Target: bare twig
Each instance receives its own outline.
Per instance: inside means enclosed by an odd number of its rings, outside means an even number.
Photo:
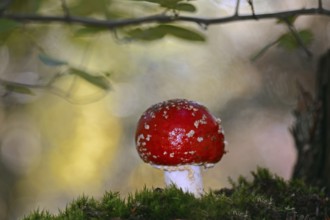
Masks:
[[[318,0],[318,7],[321,11],[323,8],[323,1],[322,0]]]
[[[74,96],[74,91],[71,90],[67,91],[63,90],[52,85],[54,83],[40,84],[28,84],[15,82],[3,79],[0,78],[0,84],[4,86],[8,86],[21,87],[30,89],[34,89],[48,91],[52,94],[64,99],[70,103],[80,105],[87,104],[98,101],[105,97],[107,93],[107,91],[103,90],[99,90],[99,92],[88,95],[84,95],[84,96],[79,98]],[[51,81],[54,82],[54,80]]]
[[[255,20],[255,16],[251,15],[234,15],[225,17],[213,18],[205,18],[189,16],[176,16],[161,14],[143,17],[135,18],[112,20],[106,20],[84,17],[75,16],[71,16],[69,22],[67,17],[63,16],[50,16],[23,14],[2,14],[0,18],[4,18],[14,20],[18,22],[27,23],[31,22],[36,23],[48,23],[52,22],[63,23],[72,23],[80,25],[90,26],[97,27],[102,27],[112,29],[138,25],[150,23],[167,23],[182,22],[195,23],[206,26],[234,22],[250,20]],[[281,12],[260,14],[256,15],[260,20],[269,19],[279,19],[288,17],[292,16],[313,15],[317,15],[330,16],[330,10],[317,8],[311,8],[307,9],[303,9],[293,10]]]
[[[235,11],[234,16],[237,17],[239,16],[239,12],[240,0],[237,0],[236,3]]]
[[[8,86],[20,87],[24,87],[32,89],[43,89],[47,88],[47,85],[38,85],[28,84],[15,82],[3,79],[0,78],[0,84],[5,86],[9,85]]]
[[[66,17],[69,21],[70,19],[70,12],[68,7],[67,6],[66,0],[61,0],[61,6],[63,10],[65,18]]]
[[[250,5],[250,6],[252,13],[253,17],[256,19],[258,19],[255,13],[254,5],[253,0],[247,0],[249,5]]]

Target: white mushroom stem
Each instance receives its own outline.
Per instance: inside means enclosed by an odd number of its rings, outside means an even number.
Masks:
[[[164,170],[165,182],[167,186],[173,185],[174,184],[177,188],[181,188],[184,192],[189,192],[195,195],[195,197],[200,197],[203,193],[203,183],[201,175],[201,171],[200,166],[196,165],[181,165],[183,166],[179,166],[173,167],[175,166],[158,167],[163,169]]]

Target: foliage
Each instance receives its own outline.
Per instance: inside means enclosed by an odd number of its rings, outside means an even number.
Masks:
[[[85,21],[91,21],[95,17],[108,19],[104,21],[112,21],[120,23],[123,20],[128,18],[134,21],[136,15],[132,15],[130,11],[132,6],[143,7],[142,12],[143,15],[148,12],[166,13],[176,16],[180,13],[195,13],[198,9],[188,0],[151,0],[143,1],[139,0],[127,1],[122,1],[102,0],[95,2],[91,5],[89,1],[85,0],[75,0],[71,1],[63,0],[55,2],[51,1],[30,0],[25,2],[17,1],[7,1],[0,4],[0,47],[4,46],[9,48],[11,56],[15,55],[11,51],[18,51],[27,48],[39,51],[36,56],[42,64],[48,67],[48,71],[57,71],[53,77],[47,76],[49,80],[42,84],[34,84],[16,83],[0,79],[0,83],[7,92],[14,93],[19,93],[25,95],[35,95],[33,89],[45,89],[56,95],[60,96],[70,102],[77,103],[82,103],[71,97],[71,89],[79,77],[104,92],[110,91],[110,84],[107,74],[96,74],[82,67],[73,66],[67,59],[54,54],[52,51],[46,49],[47,45],[42,44],[43,39],[54,27],[50,24],[53,18],[59,14],[64,16],[62,34],[71,34],[76,39],[80,40],[83,38],[91,40],[92,38],[109,31],[114,32],[116,37],[125,42],[132,41],[151,42],[169,36],[186,41],[201,42],[205,41],[206,39],[203,33],[195,28],[179,24],[174,25],[161,22],[157,24],[150,25],[128,26],[125,25],[121,28],[112,29],[106,26],[99,24],[100,18],[91,24],[82,22],[82,25],[74,25],[73,18],[76,17],[80,20]],[[63,78],[71,75],[75,76],[72,85],[69,89],[58,89],[56,85]],[[27,22],[17,19],[19,17],[24,19],[30,16],[39,19],[45,24],[36,24],[28,19]],[[70,32],[65,32],[65,27],[67,23],[71,23],[73,27],[68,27]],[[50,19],[42,20],[49,15]],[[97,93],[94,97],[99,97]],[[8,18],[12,16],[16,18]],[[127,5],[131,7],[124,7]]]
[[[278,44],[279,46],[288,50],[293,50],[300,47],[301,46],[297,40],[295,40],[294,36],[290,33],[285,33],[278,38]],[[298,32],[297,33],[297,34],[301,40],[301,41],[303,44],[304,45],[308,45],[312,42],[313,38],[313,35],[311,31],[307,30],[302,30]]]
[[[20,24],[19,23],[12,20],[6,19],[0,19],[0,33],[3,32],[10,31],[18,27],[19,27]]]
[[[190,12],[194,12],[196,11],[196,7],[193,5],[184,0],[134,0],[137,1],[142,1],[149,2],[157,4],[163,8],[167,10],[180,11]]]
[[[130,38],[131,39],[139,40],[148,41],[158,40],[168,35],[183,39],[189,41],[205,41],[205,37],[201,34],[195,31],[188,28],[171,25],[168,25],[162,24],[157,26],[141,29],[143,28],[137,28],[127,31],[126,33]]]
[[[190,16],[199,10],[193,0],[128,0],[124,1],[104,0],[95,1],[92,5],[89,0],[77,0],[45,1],[37,0],[17,1],[5,1],[0,4],[0,45],[8,45],[8,40],[11,36],[29,33],[30,37],[33,29],[42,27],[45,33],[52,28],[51,23],[56,22],[70,28],[73,37],[94,37],[106,32],[112,32],[114,37],[121,42],[152,42],[170,37],[192,42],[205,42],[207,39],[204,32],[209,25],[245,20],[276,19],[276,24],[288,26],[289,31],[281,35],[258,51],[251,59],[255,61],[275,45],[290,51],[302,48],[309,57],[313,54],[307,48],[313,40],[313,33],[309,30],[296,30],[294,25],[299,16],[304,15],[318,14],[328,16],[330,15],[330,11],[323,7],[320,0],[318,7],[313,8],[266,14],[255,14],[253,1],[248,1],[251,8],[251,15],[239,15],[239,0],[234,15],[213,18]],[[38,43],[43,38],[42,33],[33,40],[39,45],[32,45],[40,50],[39,59],[45,64],[54,68],[64,65],[69,66],[67,73],[80,77],[95,86],[106,91],[110,89],[108,79],[101,75],[96,75],[84,69],[71,68],[67,62],[63,62],[61,57],[50,58],[52,53],[43,49]],[[8,92],[13,92],[33,95],[30,85],[22,84],[18,86],[3,86]],[[70,91],[61,91],[54,93],[65,98]],[[51,92],[51,84],[43,87]],[[59,79],[58,75],[52,79],[51,83]],[[186,23],[194,23],[195,27],[190,25]]]
[[[85,196],[83,196],[74,201],[63,211],[56,215],[52,215],[48,212],[38,210],[25,217],[24,220],[31,220],[52,219],[56,220],[69,219],[162,219],[260,219],[304,219],[308,218],[321,219],[327,218],[330,213],[330,201],[324,194],[322,190],[305,185],[302,181],[294,180],[287,182],[277,176],[272,174],[266,169],[258,168],[256,172],[252,172],[253,180],[249,181],[247,178],[241,177],[235,182],[230,180],[232,187],[208,192],[200,198],[196,198],[191,194],[185,193],[175,187],[148,189],[146,188],[141,191],[131,195],[124,199],[120,197],[119,193],[108,192],[99,200]]]
[[[277,19],[276,24],[284,25],[288,26],[289,31],[281,35],[274,41],[270,43],[265,46],[258,52],[253,56],[251,60],[254,61],[256,60],[269,50],[272,47],[276,45],[288,51],[292,51],[296,49],[303,48],[309,57],[311,54],[307,48],[307,46],[311,44],[313,40],[313,33],[309,30],[301,30],[297,31],[294,26],[294,23],[298,17],[296,16],[288,16],[290,17],[281,18]]]

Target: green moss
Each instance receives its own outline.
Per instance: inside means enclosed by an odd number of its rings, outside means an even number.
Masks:
[[[302,182],[298,180],[293,180],[288,182],[277,176],[273,175],[266,169],[259,168],[256,172],[252,172],[253,179],[249,182],[246,178],[241,177],[236,181],[230,180],[232,187],[213,191],[206,193],[202,198],[196,198],[192,195],[174,187],[150,189],[146,188],[129,196],[125,199],[121,198],[119,193],[106,192],[101,200],[96,200],[87,196],[83,196],[75,200],[57,215],[52,215],[48,212],[38,210],[23,219],[26,220],[37,220],[41,219],[50,220],[68,220],[72,219],[91,220],[112,220],[129,219],[133,220],[144,219],[190,219],[194,220],[213,219],[301,219],[326,219],[330,213],[330,203],[323,191],[306,185]]]

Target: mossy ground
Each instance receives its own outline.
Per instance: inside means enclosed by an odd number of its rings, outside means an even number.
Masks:
[[[212,191],[199,198],[195,198],[192,194],[185,193],[180,190],[173,187],[162,189],[146,189],[131,195],[125,199],[121,198],[119,193],[110,192],[106,192],[102,198],[98,200],[87,196],[83,196],[75,200],[68,205],[65,210],[61,210],[56,216],[46,211],[42,211],[38,210],[25,217],[24,220],[73,220],[77,219],[82,220],[94,220],[149,219],[155,220],[182,219],[194,219],[198,220],[209,219],[282,219],[290,220],[299,219],[329,219],[330,213],[330,201],[323,191],[306,185],[300,180],[285,181],[279,177],[271,174],[268,170],[260,168],[256,172],[252,172],[253,178],[250,182],[246,178],[241,177],[235,182],[230,180],[232,187],[219,190]]]

